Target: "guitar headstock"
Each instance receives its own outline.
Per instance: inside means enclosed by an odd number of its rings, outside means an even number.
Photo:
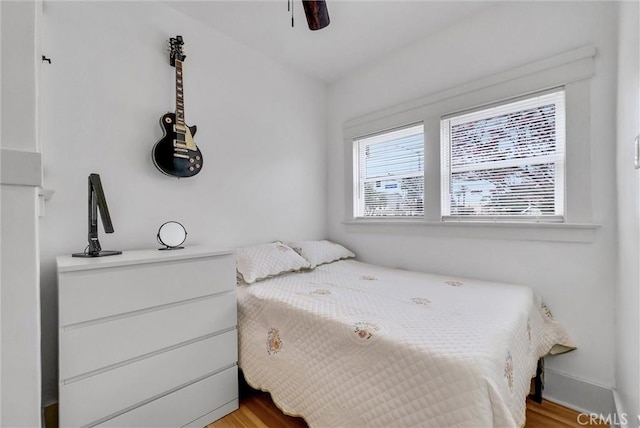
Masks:
[[[187,57],[184,53],[184,47],[183,49],[184,44],[182,36],[178,35],[175,38],[171,37],[168,43],[168,47],[170,54],[170,62],[171,66],[175,66],[175,60],[183,61]]]

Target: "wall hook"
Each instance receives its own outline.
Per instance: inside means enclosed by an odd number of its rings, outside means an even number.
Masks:
[[[45,55],[42,55],[42,62],[49,62],[47,63],[51,64],[51,59],[46,57]]]

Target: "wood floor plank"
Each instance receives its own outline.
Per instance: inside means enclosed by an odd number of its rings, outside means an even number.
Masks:
[[[576,411],[545,399],[541,405],[530,401],[527,402],[527,428],[540,428],[571,427],[575,428],[587,426],[590,427],[606,427],[610,425],[603,423],[591,423],[584,425],[589,419],[583,415],[579,420],[580,413]]]
[[[254,414],[267,426],[271,427],[281,425],[283,420],[287,420],[288,417],[281,412],[273,403],[270,398],[265,397],[264,399],[254,395],[247,403],[253,414]]]
[[[267,427],[272,428],[306,428],[307,424],[303,419],[285,415],[273,402],[269,394],[265,392],[250,390],[245,391],[245,396],[241,397],[239,409],[226,417],[209,425],[207,428],[246,428],[250,427],[261,428]],[[606,424],[595,424],[585,425],[586,418],[582,419],[582,425],[578,420],[579,412],[578,412],[544,399],[542,405],[527,400],[527,420],[525,428],[572,428],[597,427],[606,427]],[[255,425],[245,425],[246,420],[254,421]],[[234,421],[243,420],[236,425]],[[243,415],[242,419],[237,417]]]

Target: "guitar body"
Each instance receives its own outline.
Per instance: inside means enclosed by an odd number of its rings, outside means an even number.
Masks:
[[[152,152],[152,156],[155,166],[162,172],[167,175],[181,178],[194,176],[202,170],[203,160],[202,154],[193,141],[193,137],[197,130],[196,126],[181,126],[176,124],[176,115],[173,113],[165,113],[160,120],[160,124],[164,131],[164,136],[155,145]]]

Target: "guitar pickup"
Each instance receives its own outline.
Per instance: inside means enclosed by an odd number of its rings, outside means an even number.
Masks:
[[[188,149],[188,146],[184,143],[178,142],[174,140],[174,147],[178,149]]]
[[[187,155],[179,153],[174,153],[174,155],[172,156],[180,158],[188,159],[191,158]]]

